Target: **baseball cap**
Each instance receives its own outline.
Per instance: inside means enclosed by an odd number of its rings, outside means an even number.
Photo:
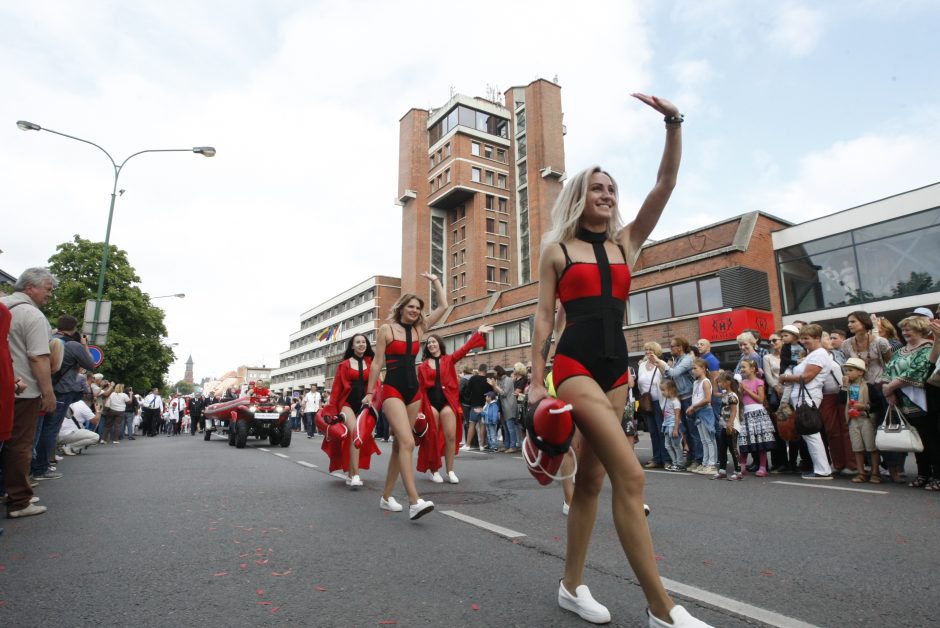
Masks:
[[[907,312],[906,316],[923,316],[931,319],[934,318],[934,312],[928,308],[924,307],[919,307],[911,312]]]

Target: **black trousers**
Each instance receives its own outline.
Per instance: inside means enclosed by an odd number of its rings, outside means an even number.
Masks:
[[[716,430],[717,438],[718,460],[718,470],[726,470],[727,464],[728,452],[730,452],[733,463],[734,472],[740,472],[740,467],[738,457],[738,448],[737,439],[729,436],[726,430],[720,428]]]

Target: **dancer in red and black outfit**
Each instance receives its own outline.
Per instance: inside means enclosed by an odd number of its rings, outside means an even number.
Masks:
[[[348,431],[347,437],[341,440],[337,439],[324,438],[321,448],[330,458],[329,472],[342,468],[346,473],[346,485],[353,489],[364,486],[358,474],[360,469],[369,469],[372,454],[381,454],[372,438],[363,438],[361,447],[356,451],[354,444],[357,437],[357,418],[363,406],[362,402],[367,389],[374,352],[367,337],[362,334],[356,334],[349,341],[342,360],[337,368],[329,401],[322,411],[327,416],[343,415]]]
[[[455,365],[473,349],[486,347],[484,335],[494,330],[491,326],[481,325],[465,344],[451,354],[447,354],[443,339],[438,335],[432,334],[427,337],[421,363],[418,367],[418,377],[423,396],[422,412],[435,420],[428,422],[429,428],[419,447],[417,463],[417,472],[426,472],[433,483],[442,483],[443,479],[440,473],[442,450],[444,455],[448,481],[453,484],[460,482],[454,471],[454,459],[459,443],[457,436],[458,430],[462,428],[462,410],[459,401],[459,381]]]
[[[668,597],[659,575],[643,506],[644,472],[619,423],[628,395],[627,350],[622,328],[630,281],[629,265],[635,262],[646,239],[655,228],[675,185],[681,157],[681,116],[673,103],[638,93],[633,96],[665,116],[667,138],[656,181],[633,222],[623,227],[619,213],[617,188],[612,178],[599,167],[591,167],[573,177],[559,196],[552,212],[553,229],[545,236],[539,268],[539,302],[535,320],[529,402],[535,403],[548,395],[543,382],[547,354],[550,347],[556,297],[561,300],[567,319],[553,360],[553,380],[558,398],[573,405],[573,416],[582,437],[575,488],[569,512],[565,574],[558,587],[558,605],[593,623],[610,622],[610,611],[595,600],[581,580],[605,474],[611,478],[613,517],[620,541],[647,599],[649,626],[656,628],[669,626],[706,627]]]
[[[378,329],[374,358],[363,404],[370,404],[382,410],[388,421],[395,438],[389,463],[387,478],[380,502],[380,508],[394,512],[402,511],[402,506],[392,497],[392,490],[399,475],[408,494],[410,505],[409,514],[411,519],[416,520],[434,509],[433,503],[420,498],[415,487],[412,457],[415,444],[413,429],[420,410],[421,396],[416,370],[415,360],[420,347],[422,334],[442,317],[447,307],[447,296],[438,277],[429,273],[421,273],[433,284],[439,306],[425,317],[423,313],[424,301],[414,294],[403,294],[392,308],[389,321]],[[386,370],[384,382],[376,389],[379,373],[384,366]],[[372,390],[376,390],[376,399],[374,403],[372,397]]]

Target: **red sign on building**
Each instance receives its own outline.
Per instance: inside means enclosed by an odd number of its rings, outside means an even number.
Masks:
[[[763,338],[767,338],[775,328],[774,318],[771,313],[747,308],[742,308],[729,312],[699,317],[700,333],[701,337],[711,342],[733,340],[746,329],[753,329],[758,330]]]

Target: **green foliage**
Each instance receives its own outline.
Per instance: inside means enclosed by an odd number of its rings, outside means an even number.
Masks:
[[[193,384],[188,382],[184,380],[179,380],[172,388],[172,392],[178,392],[183,395],[188,395],[193,393],[195,389]]]
[[[108,346],[103,348],[105,359],[99,370],[109,380],[133,386],[135,390],[145,391],[161,384],[175,356],[171,348],[163,344],[167,334],[163,310],[151,304],[149,297],[138,288],[140,280],[124,252],[111,244],[103,299],[112,301]],[[49,260],[50,269],[60,282],[45,309],[53,325],[60,314],[67,313],[81,320],[86,300],[94,299],[97,287],[103,243],[86,240],[75,235],[72,241],[57,245],[57,251]]]
[[[933,291],[934,287],[934,282],[930,274],[912,271],[910,277],[907,281],[899,281],[896,286],[891,290],[894,297],[922,294]]]

